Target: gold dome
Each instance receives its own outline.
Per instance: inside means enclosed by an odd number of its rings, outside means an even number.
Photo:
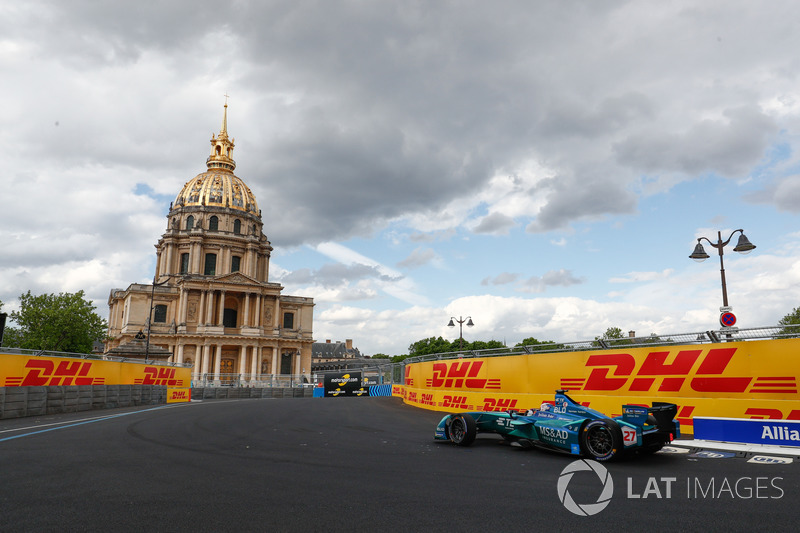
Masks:
[[[231,172],[211,170],[200,174],[185,184],[173,203],[175,208],[195,206],[205,206],[224,207],[244,211],[259,216],[259,209],[254,195],[245,183]]]
[[[186,183],[175,199],[174,208],[197,206],[208,206],[229,208],[240,210],[260,217],[259,209],[254,195],[247,185],[239,178],[233,174],[236,164],[231,157],[234,146],[234,140],[228,138],[227,129],[227,102],[224,107],[222,127],[219,136],[212,134],[211,145],[211,154],[207,160],[207,170]]]

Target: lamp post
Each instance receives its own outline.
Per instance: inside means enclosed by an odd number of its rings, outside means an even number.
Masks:
[[[176,275],[162,274],[161,277],[167,277],[164,281],[156,283],[156,277],[154,277],[151,290],[149,316],[148,315],[147,330],[145,352],[145,364],[149,363],[149,353],[150,337],[152,325],[154,302],[154,297],[155,287],[164,285],[168,282],[170,278],[177,277],[182,277]]]
[[[718,231],[718,239],[716,243],[705,237],[701,237],[697,239],[697,244],[693,252],[689,257],[697,262],[701,262],[710,257],[705,251],[700,241],[705,240],[712,246],[717,249],[719,255],[723,302],[723,307],[720,311],[724,313],[730,311],[728,303],[726,280],[723,259],[723,249],[731,240],[736,233],[740,233],[737,245],[732,249],[736,252],[746,254],[756,248],[747,238],[744,234],[742,229],[737,229],[731,233],[727,240],[723,241],[721,235],[721,231]]]
[[[460,315],[459,318],[451,317],[447,327],[455,327],[454,321],[459,324],[459,350],[463,350],[463,325],[465,322],[468,327],[474,327],[471,317],[462,318]]]

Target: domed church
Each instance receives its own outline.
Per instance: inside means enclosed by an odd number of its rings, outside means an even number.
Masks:
[[[282,379],[299,379],[311,373],[313,298],[282,295],[283,286],[269,282],[269,264],[272,248],[264,232],[260,209],[254,195],[245,182],[234,174],[236,164],[232,157],[235,139],[228,137],[226,101],[220,133],[211,139],[211,152],[206,162],[207,170],[185,183],[170,207],[166,231],[156,244],[157,256],[154,284],[132,284],[126,289],[112,289],[109,298],[109,338],[105,351],[118,351],[137,336],[146,338],[146,357],[155,357],[156,352],[171,351],[170,361],[193,364],[193,380],[196,384],[251,385]]]

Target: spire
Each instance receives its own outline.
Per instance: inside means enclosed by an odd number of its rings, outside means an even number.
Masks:
[[[225,98],[224,111],[222,125],[220,133],[220,137],[224,137],[223,136],[227,138],[227,106],[228,108],[227,102],[228,96],[229,95],[225,94]]]
[[[216,169],[233,172],[236,166],[235,161],[231,158],[234,145],[234,140],[228,138],[227,127],[227,102],[228,94],[225,95],[226,100],[224,105],[224,109],[222,125],[220,133],[215,137],[212,133],[211,146],[211,154],[207,160],[207,166],[209,170]]]

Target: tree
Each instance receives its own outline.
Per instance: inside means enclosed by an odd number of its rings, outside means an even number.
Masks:
[[[779,325],[783,326],[782,334],[800,334],[800,307],[798,307],[793,309],[793,311],[783,317],[778,323]]]
[[[529,337],[524,339],[519,343],[516,344],[515,347],[518,347],[531,345],[554,344],[554,341],[540,341],[533,337]]]
[[[414,342],[409,346],[408,353],[409,357],[449,352],[453,350],[451,342],[444,339],[441,337],[432,337]],[[456,341],[456,350],[458,345]]]
[[[93,305],[84,299],[84,292],[81,290],[76,293],[47,294],[33,296],[30,291],[20,296],[20,310],[11,313],[10,318],[19,326],[17,343],[19,347],[27,349],[85,353],[91,353],[94,342],[105,338],[107,327],[106,321],[97,314]]]
[[[596,337],[593,343],[594,346],[601,346],[601,339],[606,344],[610,346],[625,344],[631,344],[631,342],[619,327],[609,327],[603,335],[599,337]]]
[[[372,359],[390,359],[390,356],[382,353],[378,353],[371,356]]]
[[[502,342],[494,340],[487,341],[475,341],[471,343],[465,344],[465,348],[469,350],[480,350],[502,348],[506,347]]]

